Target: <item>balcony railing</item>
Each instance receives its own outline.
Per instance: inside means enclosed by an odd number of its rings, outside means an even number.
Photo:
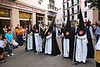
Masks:
[[[77,0],[76,2],[75,0],[74,5],[78,4]]]
[[[76,9],[75,8],[74,13],[77,13],[79,11]]]
[[[48,9],[51,9],[57,11],[58,9],[58,8],[50,4],[48,4]]]

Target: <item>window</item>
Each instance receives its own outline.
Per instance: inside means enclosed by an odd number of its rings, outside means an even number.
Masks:
[[[74,14],[74,8],[72,8],[72,14]]]
[[[38,3],[39,4],[41,5],[41,2],[39,0]]]
[[[77,1],[79,5],[79,0],[77,0]]]
[[[10,18],[10,10],[8,9],[0,8],[0,17],[6,17]]]
[[[74,20],[74,16],[72,16],[73,21]]]
[[[74,4],[73,0],[72,1],[72,7]]]
[[[67,9],[69,7],[69,3],[67,3]]]
[[[77,9],[78,13],[79,12],[79,8],[80,9],[78,4]]]
[[[84,13],[84,18],[87,18],[87,12]]]
[[[77,14],[77,19],[79,19],[79,14]]]
[[[64,0],[65,3],[67,0]]]
[[[83,2],[85,3],[85,8],[87,6],[87,2]]]

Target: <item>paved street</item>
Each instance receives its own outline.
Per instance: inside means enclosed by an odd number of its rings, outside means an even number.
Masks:
[[[93,59],[89,59],[89,61],[85,64],[72,65],[72,60],[68,59],[66,59],[62,58],[62,55],[54,56],[47,55],[40,53],[42,54],[36,54],[35,52],[31,51],[25,52],[24,48],[25,49],[24,47],[21,47],[16,50],[14,50],[14,54],[16,55],[12,56],[11,56],[7,58],[7,62],[2,64],[0,64],[0,67],[95,67],[95,61]],[[58,40],[57,38],[59,45],[61,51],[61,42],[59,37]]]

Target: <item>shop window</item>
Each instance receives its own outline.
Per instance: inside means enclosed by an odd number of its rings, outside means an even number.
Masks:
[[[19,15],[20,19],[28,19],[32,16],[31,15],[30,13],[20,12],[19,11]]]
[[[10,10],[8,9],[0,8],[0,17],[5,17],[10,18]]]

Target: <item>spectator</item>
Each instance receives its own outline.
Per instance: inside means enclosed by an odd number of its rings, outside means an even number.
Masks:
[[[19,46],[23,46],[23,38],[22,40],[23,32],[22,30],[19,26],[17,30],[16,28],[17,37],[17,41]]]
[[[14,30],[13,32],[14,29],[12,25],[10,25],[11,30],[13,37],[14,35]]]
[[[3,34],[5,35],[7,33],[7,29],[6,25],[3,29]]]
[[[4,40],[3,42],[1,35],[0,37],[0,61],[1,63],[6,62],[5,57],[4,53],[5,55],[5,52],[4,47],[7,45],[4,44]]]
[[[94,58],[96,62],[96,67],[100,67],[100,36],[99,39],[96,45],[95,46],[95,54]]]
[[[97,27],[96,33],[97,37],[97,43],[100,35],[100,23]]]
[[[19,25],[18,23],[17,26],[15,29],[15,30],[18,29]]]
[[[7,52],[8,52],[7,56],[9,57],[9,55],[13,55],[11,56],[15,55],[13,53],[12,47],[13,39],[11,34],[11,30],[9,29],[7,34],[6,32],[5,39],[6,37],[7,47]]]
[[[95,34],[97,28],[96,25],[93,25],[93,33]]]

